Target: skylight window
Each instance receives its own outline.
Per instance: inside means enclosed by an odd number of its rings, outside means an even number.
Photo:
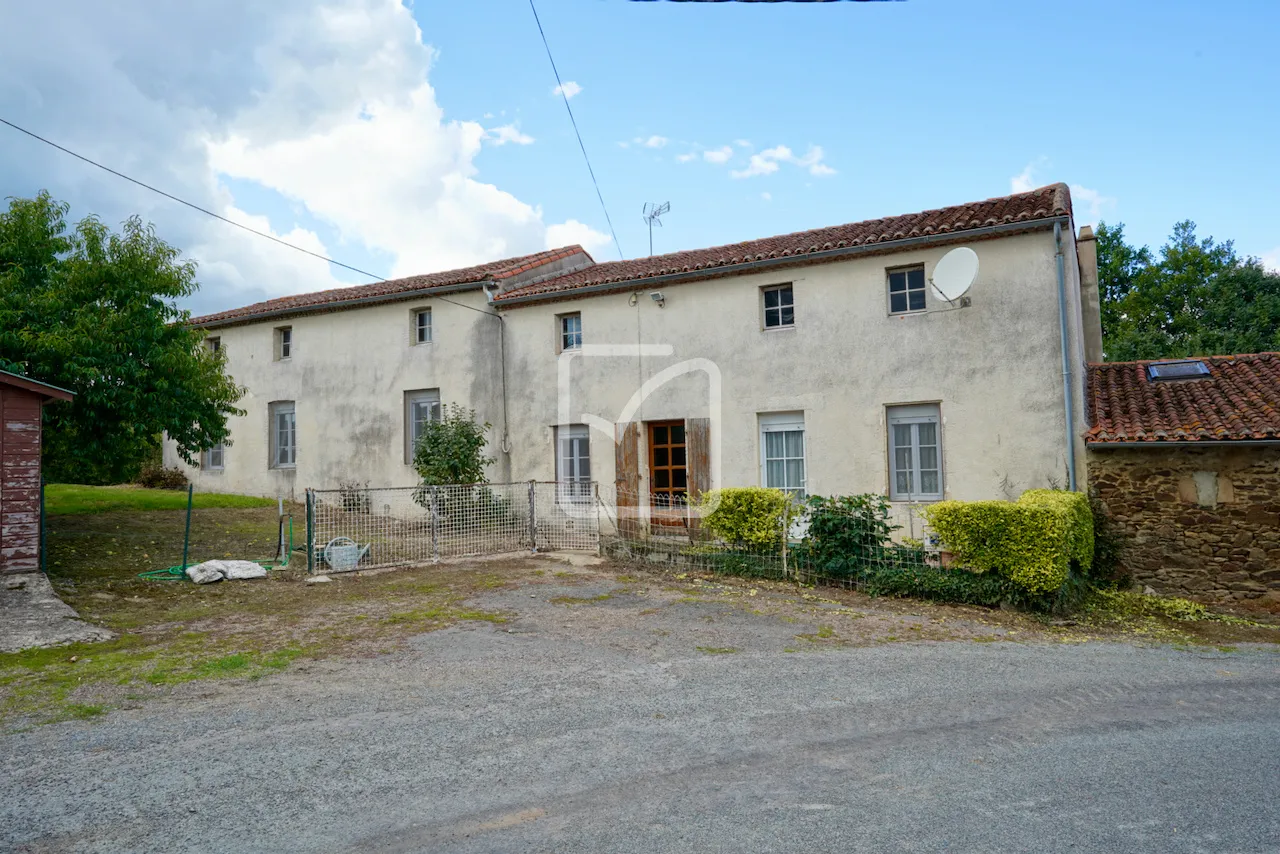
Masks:
[[[1199,378],[1210,375],[1209,369],[1203,361],[1195,360],[1183,360],[1155,363],[1147,366],[1147,374],[1150,381],[1160,381]]]

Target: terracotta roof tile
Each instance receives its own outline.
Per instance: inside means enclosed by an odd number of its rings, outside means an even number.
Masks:
[[[1210,376],[1196,379],[1149,381],[1146,368],[1154,361],[1089,364],[1089,421],[1094,425],[1085,435],[1087,443],[1216,441],[1280,439],[1280,352],[1243,355],[1199,357],[1209,368]]]
[[[193,318],[191,324],[197,326],[249,320],[263,315],[323,309],[327,305],[354,300],[382,297],[393,298],[398,294],[414,292],[431,288],[503,280],[579,253],[585,253],[581,246],[574,245],[513,258],[503,259],[469,267],[376,282],[370,284],[288,296],[257,303],[234,309]]]
[[[717,269],[755,261],[803,256],[828,250],[870,245],[919,236],[950,234],[988,226],[1026,222],[1071,214],[1069,187],[1060,183],[1028,192],[934,210],[794,233],[734,244],[630,260],[595,264],[574,272],[510,290],[495,298],[499,302],[516,298],[570,291],[583,287],[632,282],[657,276],[705,271],[708,279],[718,275]]]

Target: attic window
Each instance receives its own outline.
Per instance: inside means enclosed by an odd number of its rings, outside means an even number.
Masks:
[[[1183,360],[1155,363],[1147,366],[1147,376],[1151,382],[1161,381],[1200,378],[1211,374],[1204,361],[1194,360]]]

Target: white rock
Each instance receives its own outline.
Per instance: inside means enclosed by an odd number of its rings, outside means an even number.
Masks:
[[[332,581],[328,576],[322,575],[318,575],[306,579],[307,584],[324,583],[328,583]]]

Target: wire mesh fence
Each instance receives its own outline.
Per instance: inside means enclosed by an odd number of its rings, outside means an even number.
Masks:
[[[951,565],[950,555],[940,550],[920,518],[902,525],[904,510],[875,495],[809,499],[791,519],[778,519],[776,535],[762,546],[727,542],[715,535],[693,507],[673,518],[671,513],[649,514],[646,496],[616,491],[615,515],[602,514],[615,521],[602,532],[601,553],[619,562],[677,573],[699,572],[852,589],[874,595],[904,595],[954,602],[993,605],[1021,597],[1006,579],[990,573],[979,574]]]
[[[335,572],[432,563],[444,558],[487,555],[527,550],[599,550],[598,508],[593,484],[523,483],[451,485],[383,488],[350,483],[336,490],[308,490],[308,564],[313,572]]]

